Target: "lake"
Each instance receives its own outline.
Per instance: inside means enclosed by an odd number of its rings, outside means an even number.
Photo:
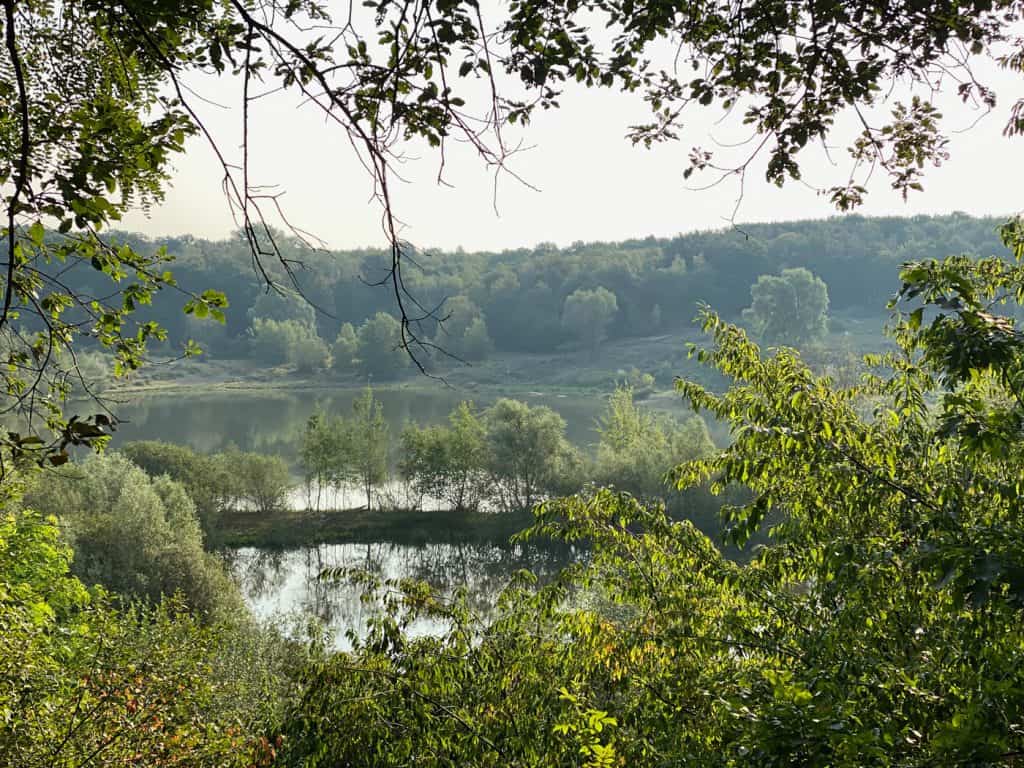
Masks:
[[[218,391],[209,393],[129,396],[113,396],[117,401],[113,409],[122,422],[111,445],[136,440],[160,440],[188,446],[200,452],[218,452],[233,444],[243,450],[282,456],[295,466],[306,420],[318,407],[330,412],[347,415],[351,412],[352,403],[363,391],[358,389],[312,389],[289,392]],[[500,396],[492,394],[480,397],[440,386],[435,389],[375,388],[374,395],[381,403],[394,441],[409,421],[425,425],[445,423],[450,412],[463,400],[473,400],[481,409],[491,404]],[[589,396],[531,393],[514,396],[532,405],[548,405],[566,420],[568,440],[584,448],[596,441],[595,421],[605,407],[605,399],[599,396]]]
[[[360,600],[361,590],[348,583],[327,583],[317,578],[324,568],[365,568],[383,578],[422,578],[444,593],[464,585],[474,605],[485,611],[515,571],[527,567],[542,576],[552,574],[572,557],[563,549],[525,549],[503,542],[453,542],[449,531],[438,531],[438,540],[416,545],[388,542],[386,530],[381,540],[373,543],[323,545],[285,551],[244,548],[230,553],[231,566],[254,613],[263,619],[315,616],[332,632],[337,648],[347,647],[346,632],[361,632],[377,608]],[[321,389],[284,392],[243,390],[125,397],[114,408],[122,422],[111,447],[133,440],[160,440],[185,445],[202,452],[218,452],[233,444],[246,451],[280,455],[290,463],[298,478],[298,450],[306,420],[318,407],[330,412],[347,414],[360,389]],[[490,405],[499,395],[480,396],[440,386],[436,388],[375,388],[394,441],[407,423],[442,424],[461,400],[473,399],[480,408]],[[605,397],[520,392],[514,396],[533,405],[548,405],[566,419],[568,439],[586,449],[596,441],[595,423],[605,406]],[[440,628],[422,621],[411,628],[414,633],[436,632]],[[682,418],[686,412],[681,405],[661,398],[658,408],[673,408]]]
[[[241,548],[229,554],[229,566],[241,586],[246,601],[259,619],[283,622],[287,631],[290,624],[300,627],[311,617],[316,617],[330,633],[334,647],[344,649],[352,647],[348,634],[363,635],[368,620],[380,613],[380,602],[363,600],[363,590],[346,579],[330,580],[318,578],[325,569],[354,569],[372,574],[379,579],[413,579],[425,581],[447,597],[457,588],[464,587],[471,607],[485,617],[514,573],[526,567],[545,580],[570,561],[580,556],[580,551],[563,546],[510,545],[506,543],[446,542],[413,545],[382,542],[363,544],[324,545],[281,551]],[[436,620],[417,620],[408,629],[413,636],[440,633],[445,627]]]

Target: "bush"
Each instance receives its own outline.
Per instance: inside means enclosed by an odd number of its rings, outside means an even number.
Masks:
[[[240,451],[233,449],[220,455],[220,460],[224,462],[224,469],[228,476],[233,502],[252,512],[267,515],[287,509],[287,497],[293,486],[292,478],[287,463],[280,457]]]
[[[232,482],[220,457],[196,453],[187,447],[159,441],[140,441],[127,443],[118,450],[153,478],[164,474],[182,484],[194,504],[202,528],[206,546],[211,550],[219,545],[219,522],[223,513],[230,504],[233,491]]]
[[[284,698],[290,687],[287,672],[302,663],[304,656],[274,634],[255,629],[240,611],[229,623],[202,624],[176,600],[117,611],[100,591],[89,592],[71,572],[72,552],[61,540],[56,522],[30,510],[16,510],[9,506],[0,511],[0,622],[4,634],[0,659],[0,765],[65,768],[89,765],[214,765],[232,768],[264,764],[271,744],[260,741],[282,718]]]
[[[224,570],[220,560],[203,550],[202,533],[194,505],[183,486],[166,476],[153,479],[122,455],[113,454],[94,456],[59,473],[38,477],[29,490],[26,504],[60,520],[62,532],[76,553],[71,572],[88,584],[98,584],[126,598],[158,603],[162,597],[180,592],[190,607],[211,618],[236,615],[243,607],[238,589]]]

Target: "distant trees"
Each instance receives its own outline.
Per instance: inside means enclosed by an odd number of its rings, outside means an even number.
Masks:
[[[292,291],[281,292],[271,291],[261,293],[247,312],[250,322],[249,334],[251,354],[256,360],[274,365],[284,363],[290,364],[300,373],[312,373],[330,366],[331,359],[328,344],[318,335],[315,309],[306,298]]]
[[[607,329],[618,311],[616,295],[602,286],[594,289],[578,289],[565,298],[562,314],[562,328],[577,337],[590,352],[595,358],[600,344],[606,337]]]
[[[498,505],[504,510],[528,509],[546,496],[565,488],[567,477],[577,462],[577,456],[565,436],[565,420],[547,406],[531,406],[521,401],[501,398],[484,413],[489,451],[489,466]]]
[[[278,320],[256,317],[253,321],[250,330],[250,346],[253,357],[258,361],[274,365],[288,362],[301,372],[308,373],[327,367],[330,362],[329,350],[325,342],[318,336],[315,326],[293,319]]]
[[[299,295],[293,291],[282,291],[273,290],[260,292],[252,306],[247,311],[247,315],[251,323],[258,318],[266,320],[283,321],[293,321],[305,326],[316,327],[316,310],[305,297]]]
[[[332,367],[339,372],[348,372],[353,368],[358,354],[359,342],[353,323],[345,322],[341,327],[332,348]]]
[[[385,312],[378,312],[360,327],[357,336],[357,368],[362,375],[372,376],[378,379],[392,379],[408,367],[410,361],[407,353],[401,346],[401,330],[399,322],[391,315]]]
[[[484,360],[493,352],[494,346],[488,333],[485,321],[481,316],[472,320],[463,333],[460,346],[460,356],[464,359],[472,362]]]
[[[402,433],[399,469],[403,477],[409,480],[417,494],[445,501],[454,510],[476,511],[487,496],[489,487],[489,449],[485,424],[469,402],[463,402],[450,414],[448,425],[421,427],[410,424]]]
[[[587,481],[613,485],[643,497],[667,499],[666,472],[679,462],[708,455],[714,449],[703,420],[695,417],[683,421],[636,407],[631,387],[623,386],[614,392],[598,424],[600,440],[593,459],[584,455],[566,439],[566,421],[550,408],[504,398],[480,412],[469,402],[462,402],[449,414],[447,423],[427,426],[409,424],[402,430],[397,451],[396,468],[417,499],[443,503],[446,508],[471,512],[483,509],[504,512],[527,510],[545,498],[578,491]],[[318,410],[307,422],[300,453],[311,507],[320,511],[323,489],[357,485],[365,494],[367,508],[372,508],[375,488],[388,481],[390,441],[382,406],[368,387],[354,403],[350,416],[333,416]]]
[[[843,217],[822,221],[749,225],[749,240],[732,231],[694,233],[674,238],[642,239],[553,250],[522,249],[505,254],[424,252],[416,254],[425,271],[417,273],[414,291],[430,304],[448,297],[438,314],[450,314],[446,329],[430,339],[470,360],[489,347],[475,343],[486,335],[497,352],[550,352],[567,339],[589,344],[562,323],[566,299],[578,291],[589,291],[600,285],[615,296],[617,311],[603,331],[610,338],[670,333],[690,327],[699,302],[706,302],[733,319],[752,303],[750,295],[735,286],[755,284],[761,275],[778,275],[783,268],[808,268],[828,285],[830,311],[876,315],[892,292],[892,275],[901,263],[946,252],[971,254],[1006,253],[996,236],[997,220],[956,215],[940,217],[885,218]],[[310,305],[299,302],[295,311],[277,311],[276,304],[290,302],[263,293],[252,273],[238,265],[248,260],[242,240],[214,242],[188,238],[170,243],[180,283],[223,287],[232,298],[225,327],[213,322],[204,326],[159,301],[138,311],[167,327],[173,349],[189,337],[213,349],[218,358],[249,357],[255,353],[249,345],[251,318],[304,321],[312,329]],[[358,275],[379,274],[389,256],[377,250],[302,254],[310,268],[296,274],[305,292],[337,316],[329,322],[320,316],[319,333],[331,348],[335,371],[367,375],[351,362],[359,356],[350,344],[334,349],[344,323],[352,324],[352,333],[379,312],[394,311],[385,292],[365,291]],[[279,353],[275,365],[290,362]],[[153,246],[136,237],[139,248]],[[401,375],[412,370],[405,364],[396,375]]]
[[[749,325],[752,332],[768,343],[784,343],[799,344],[820,339],[827,331],[827,314],[829,306],[828,288],[825,283],[806,268],[783,269],[779,275],[761,275],[751,289],[752,305],[743,311],[743,318]]]
[[[486,322],[479,305],[464,295],[458,295],[445,302],[442,312],[444,320],[435,342],[442,349],[466,361],[479,361],[484,359],[493,351],[493,343],[488,333]]]
[[[628,386],[620,386],[612,393],[605,411],[598,420],[599,441],[595,458],[594,481],[599,484],[612,486],[650,500],[666,498],[670,492],[670,484],[666,477],[668,470],[686,461],[710,455],[715,450],[704,421],[695,415],[681,422],[670,416],[638,408],[634,401],[634,390]]]

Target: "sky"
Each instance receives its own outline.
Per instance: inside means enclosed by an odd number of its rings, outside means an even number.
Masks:
[[[764,182],[763,163],[752,165],[738,209],[739,186],[735,178],[703,191],[692,187],[711,178],[683,180],[690,147],[734,143],[746,137],[736,115],[724,119],[720,111],[698,108],[688,114],[680,140],[646,149],[632,146],[625,136],[629,125],[648,119],[646,108],[635,94],[578,88],[563,96],[561,109],[539,113],[527,128],[505,134],[510,145],[521,141],[526,148],[512,158],[511,167],[530,187],[507,175],[495,176],[467,145],[448,145],[443,185],[438,183],[439,155],[427,147],[410,146],[394,193],[396,213],[404,223],[402,236],[420,247],[502,250],[552,242],[563,247],[575,241],[613,241],[650,235],[663,236],[729,226],[735,209],[735,223],[819,218],[837,215],[830,202],[805,184],[791,183],[781,189]],[[345,136],[292,94],[278,94],[255,102],[250,123],[252,183],[273,185],[291,222],[319,237],[327,247],[337,249],[385,245],[378,204],[372,197],[372,181],[356,158]],[[998,111],[985,117],[950,94],[939,99],[949,133],[951,160],[927,172],[924,191],[903,202],[879,173],[872,181],[863,215],[939,214],[960,211],[978,215],[999,215],[1014,212],[1024,139],[1005,139],[1001,134],[1009,106],[1020,91],[1020,79],[1002,72],[985,72],[1004,99]],[[235,227],[221,188],[221,170],[205,141],[197,136],[175,163],[175,173],[164,203],[147,214],[132,212],[119,227],[155,236],[189,234],[214,239],[226,237]],[[231,157],[241,137],[238,82],[208,79],[189,84],[208,101],[194,102],[223,150]],[[842,118],[837,125],[831,153],[810,149],[801,157],[805,180],[820,187],[843,182],[848,174],[843,147],[854,134],[852,119]]]

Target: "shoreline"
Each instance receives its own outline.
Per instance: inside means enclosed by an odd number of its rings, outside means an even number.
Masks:
[[[267,549],[286,549],[323,544],[370,543],[385,539],[396,543],[413,544],[438,543],[506,543],[510,537],[532,524],[535,518],[531,512],[491,513],[448,510],[422,511],[409,509],[373,510],[353,509],[314,512],[310,510],[284,510],[268,516],[246,511],[226,512],[219,521],[220,544],[225,548],[257,547]]]

